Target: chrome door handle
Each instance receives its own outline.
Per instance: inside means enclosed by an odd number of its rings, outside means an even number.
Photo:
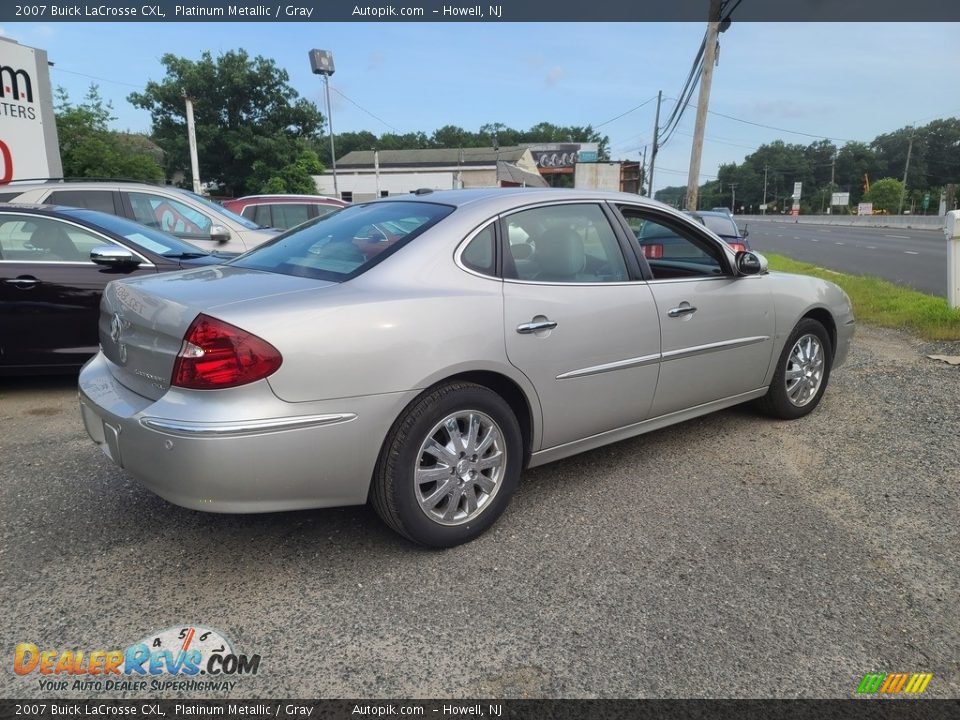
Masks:
[[[38,283],[38,280],[31,278],[16,278],[12,279],[8,279],[3,282],[15,285],[22,288],[32,287]]]
[[[551,330],[557,327],[558,322],[548,321],[539,321],[526,323],[518,325],[516,331],[521,334],[531,334],[541,330]]]
[[[695,306],[683,305],[682,306],[670,309],[668,312],[668,317],[674,318],[692,314],[696,312],[697,308]]]

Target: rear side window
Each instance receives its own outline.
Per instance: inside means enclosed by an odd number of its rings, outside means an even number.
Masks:
[[[365,205],[355,205],[297,227],[241,256],[230,264],[246,268],[333,281],[347,280],[362,273],[453,212],[454,207],[424,202],[388,202]]]
[[[465,267],[485,275],[495,276],[496,272],[495,261],[495,237],[493,223],[479,232],[469,243],[463,251],[460,258]]]
[[[526,281],[558,283],[587,283],[624,281],[628,279],[627,269],[618,239],[600,206],[595,204],[558,204],[517,212],[507,217],[505,221],[510,255],[504,258],[504,276]]]
[[[110,214],[118,214],[114,202],[114,195],[112,191],[106,190],[59,190],[51,193],[45,202],[49,204],[60,205],[96,210]]]

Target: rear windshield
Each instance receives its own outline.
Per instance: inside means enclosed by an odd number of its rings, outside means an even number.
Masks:
[[[343,281],[359,275],[453,212],[454,207],[430,203],[429,202],[376,202],[364,205],[354,205],[301,225],[239,257],[230,264],[246,268],[333,281]]]
[[[726,217],[702,215],[701,220],[708,229],[721,236],[735,237],[740,236],[737,227],[733,221]]]

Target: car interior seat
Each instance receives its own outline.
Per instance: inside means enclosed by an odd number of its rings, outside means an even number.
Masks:
[[[540,270],[534,279],[540,281],[572,282],[578,280],[586,265],[586,254],[583,239],[571,228],[554,228],[546,231],[537,238],[535,258]]]
[[[51,222],[42,222],[30,235],[29,242],[35,248],[46,251],[44,255],[44,259],[64,261],[82,261],[86,259],[76,247],[64,229],[58,225]]]

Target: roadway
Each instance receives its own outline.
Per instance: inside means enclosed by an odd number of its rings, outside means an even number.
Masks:
[[[947,245],[941,231],[895,228],[871,228],[801,224],[784,221],[771,221],[754,218],[738,217],[737,222],[742,229],[745,223],[749,230],[749,243],[756,251],[779,253],[801,261],[810,262],[832,270],[854,274],[875,276],[934,295],[945,297],[947,289],[946,266]]]

